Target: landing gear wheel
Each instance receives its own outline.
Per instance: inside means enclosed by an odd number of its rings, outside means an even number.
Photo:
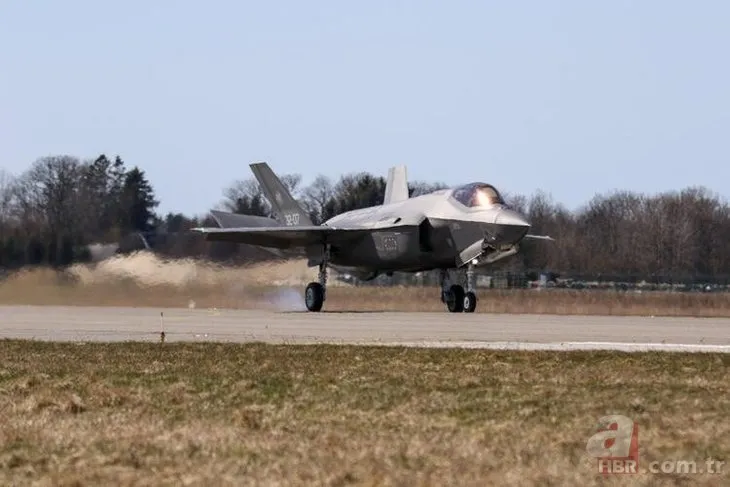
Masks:
[[[475,293],[471,292],[467,292],[464,296],[463,303],[463,311],[469,313],[474,312],[477,304],[477,299]]]
[[[464,288],[460,285],[452,285],[449,289],[446,296],[446,300],[447,308],[449,312],[462,312],[464,303]]]
[[[322,309],[323,304],[324,300],[324,287],[320,283],[316,282],[312,282],[307,285],[305,292],[305,302],[306,306],[309,311],[318,312]]]

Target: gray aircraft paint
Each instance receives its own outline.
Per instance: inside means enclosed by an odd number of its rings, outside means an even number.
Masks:
[[[402,165],[390,168],[386,183],[385,194],[383,204],[388,204],[402,201],[409,198],[409,190],[407,184],[407,167]]]
[[[288,226],[312,225],[309,215],[293,197],[280,180],[266,163],[253,163],[250,167],[272,207],[275,213],[277,221]]]
[[[455,199],[454,192],[461,187],[443,190],[407,199],[407,185],[404,166],[391,169],[388,179],[385,204],[343,213],[332,218],[318,226],[312,224],[306,213],[286,189],[266,163],[255,163],[250,166],[277,215],[276,220],[268,219],[270,223],[267,227],[260,217],[216,213],[216,219],[222,228],[199,228],[195,230],[206,234],[207,239],[251,244],[277,248],[301,247],[306,249],[310,267],[322,263],[325,245],[329,245],[330,255],[329,262],[333,267],[350,270],[355,275],[372,278],[381,273],[398,271],[415,272],[428,270],[457,268],[475,259],[481,264],[516,252],[520,241],[525,238],[546,238],[550,237],[527,235],[530,225],[523,216],[502,204],[485,207],[468,207]],[[406,189],[403,199],[403,184]]]

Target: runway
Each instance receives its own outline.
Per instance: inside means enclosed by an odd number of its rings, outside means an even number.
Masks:
[[[606,349],[623,350],[665,350],[730,352],[730,319],[701,318],[579,316],[443,313],[401,313],[279,312],[231,310],[88,307],[0,306],[0,337],[58,341],[160,341],[160,331],[165,331],[165,341],[222,341],[235,342],[364,344],[542,350]]]

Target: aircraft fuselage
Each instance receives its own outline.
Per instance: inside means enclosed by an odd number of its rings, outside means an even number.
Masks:
[[[412,198],[395,203],[346,212],[326,221],[324,225],[334,227],[346,226],[373,229],[367,235],[347,243],[330,247],[330,262],[336,266],[361,269],[363,273],[379,273],[397,271],[415,272],[441,268],[453,268],[459,255],[466,247],[480,241],[495,248],[517,245],[530,228],[523,217],[501,203],[487,207],[466,207],[452,197],[453,190],[442,190],[437,192]],[[378,232],[378,226],[389,227]]]

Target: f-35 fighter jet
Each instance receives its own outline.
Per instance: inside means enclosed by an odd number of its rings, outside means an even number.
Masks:
[[[474,268],[515,254],[521,241],[526,238],[552,240],[549,236],[529,235],[530,224],[524,216],[509,208],[496,188],[486,183],[476,182],[415,197],[409,198],[405,165],[390,168],[383,204],[340,214],[316,226],[265,161],[249,165],[275,213],[275,219],[213,211],[220,228],[197,228],[193,230],[206,234],[207,240],[235,242],[280,249],[297,247],[305,249],[309,267],[319,266],[318,281],[307,284],[304,296],[307,309],[314,312],[320,311],[326,299],[328,267],[352,274],[365,281],[384,273],[440,270],[441,299],[450,312],[474,312],[477,304]],[[465,271],[465,283],[451,282],[449,270]]]

